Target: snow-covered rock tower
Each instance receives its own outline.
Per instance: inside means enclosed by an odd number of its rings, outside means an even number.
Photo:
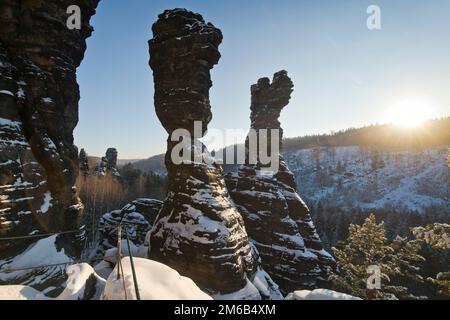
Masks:
[[[210,23],[206,23],[201,16],[183,9],[165,10],[153,26],[154,37],[149,41],[150,53],[150,65],[153,71],[155,87],[155,106],[157,115],[169,135],[165,161],[169,178],[168,193],[152,231],[150,257],[172,267],[183,275],[191,278],[203,289],[214,295],[228,294],[238,291],[242,294],[233,298],[259,298],[258,290],[250,283],[257,269],[242,218],[229,197],[220,166],[196,160],[194,155],[208,158],[209,154],[204,145],[194,137],[194,121],[202,121],[201,135],[204,134],[212,117],[208,91],[212,85],[210,71],[220,58],[218,47],[222,41],[222,32]],[[171,140],[171,135],[177,129],[185,129],[185,136],[181,138],[191,153],[190,160],[178,165],[174,163],[171,156],[173,148],[180,142]]]
[[[228,187],[232,197],[238,209],[243,215],[248,234],[260,253],[263,267],[277,283],[282,290],[286,293],[302,288],[313,288],[322,280],[326,280],[330,271],[335,265],[334,259],[324,250],[310,216],[309,209],[297,193],[294,174],[290,171],[281,154],[279,156],[279,170],[272,175],[260,174],[264,166],[260,163],[259,154],[255,165],[250,163],[249,158],[248,138],[246,144],[246,164],[240,167],[238,174],[231,174],[226,177]],[[282,130],[278,119],[282,110],[289,102],[293,88],[293,84],[286,71],[276,72],[271,83],[270,78],[261,78],[251,88],[251,128],[255,130],[257,139],[260,139],[261,130],[267,130],[270,142],[271,129],[276,129],[271,134],[279,134],[280,144],[282,139]]]

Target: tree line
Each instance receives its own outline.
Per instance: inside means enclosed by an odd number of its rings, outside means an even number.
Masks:
[[[377,147],[389,149],[400,149],[423,148],[444,145],[450,145],[450,117],[427,121],[417,128],[403,128],[393,124],[373,125],[367,126],[360,128],[352,128],[328,134],[307,135],[302,137],[286,138],[282,141],[284,150],[303,149],[318,147],[367,146]]]

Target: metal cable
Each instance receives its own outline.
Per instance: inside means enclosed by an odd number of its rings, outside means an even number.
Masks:
[[[49,237],[55,235],[71,234],[81,232],[85,232],[86,230],[87,229],[82,230],[78,229],[80,230],[74,230],[66,231],[55,233],[40,234],[34,235],[20,236],[14,237],[10,237],[0,238],[0,241],[4,241],[19,240],[23,239],[36,238]]]

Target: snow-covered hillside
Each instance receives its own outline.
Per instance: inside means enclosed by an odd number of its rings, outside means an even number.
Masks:
[[[427,209],[433,208],[443,214],[450,214],[450,204],[448,196],[449,173],[445,159],[448,155],[448,147],[444,146],[424,149],[400,150],[377,150],[371,147],[349,146],[347,147],[328,147],[284,150],[283,154],[290,168],[295,173],[299,193],[308,204],[316,204],[320,201],[334,207],[367,209],[394,208],[398,211],[405,212],[422,212]],[[158,174],[165,175],[164,165],[162,155],[156,165],[146,166],[146,170],[155,170]],[[223,165],[224,172],[237,171],[239,166],[235,165]],[[146,159],[141,162],[149,164]]]
[[[422,212],[429,208],[435,208],[442,213],[450,213],[450,205],[448,197],[448,169],[445,161],[448,150],[446,146],[421,150],[395,151],[377,150],[373,148],[355,147],[345,147],[295,150],[285,151],[284,155],[291,170],[295,173],[298,185],[299,192],[309,204],[315,204],[322,200],[329,205],[338,206],[344,209],[358,207],[364,209],[395,208],[399,211],[412,212]]]

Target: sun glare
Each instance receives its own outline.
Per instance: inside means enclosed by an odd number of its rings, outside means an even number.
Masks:
[[[426,120],[432,117],[430,104],[426,101],[419,99],[406,99],[399,102],[392,107],[388,112],[388,121],[395,124],[405,127],[416,127],[422,124]]]

